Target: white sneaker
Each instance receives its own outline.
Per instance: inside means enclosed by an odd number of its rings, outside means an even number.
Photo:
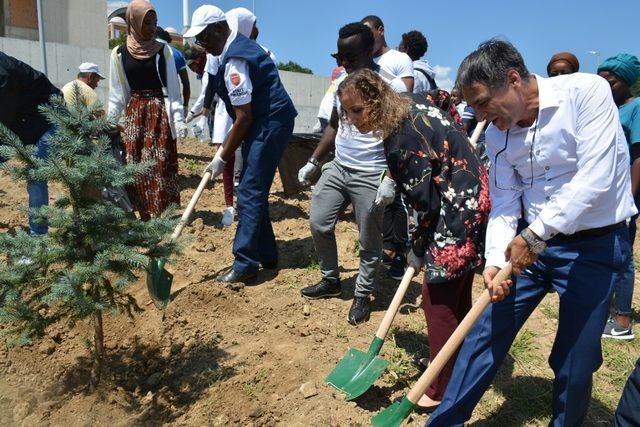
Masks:
[[[230,206],[232,207],[227,207],[224,211],[222,220],[221,222],[222,226],[227,227],[231,225],[233,223],[235,215],[235,211],[234,207]]]

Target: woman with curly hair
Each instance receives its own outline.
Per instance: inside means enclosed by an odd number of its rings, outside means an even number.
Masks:
[[[388,171],[413,208],[418,212],[418,227],[413,236],[412,248],[408,257],[409,266],[420,272],[424,265],[423,306],[428,327],[430,361],[434,358],[471,307],[471,293],[475,267],[481,264],[481,249],[490,206],[487,172],[478,159],[463,130],[455,124],[452,118],[423,96],[412,94],[411,98],[397,94],[372,71],[364,69],[348,75],[337,91],[342,107],[342,120],[347,121],[363,133],[371,132],[383,139]],[[437,379],[418,403],[423,410],[433,410],[440,402],[450,378],[456,357],[450,360]]]

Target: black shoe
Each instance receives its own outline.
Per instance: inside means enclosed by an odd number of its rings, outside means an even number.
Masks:
[[[339,278],[336,282],[325,279],[323,279],[315,285],[309,286],[301,289],[301,295],[305,298],[310,300],[323,298],[336,297],[341,295],[341,284]]]
[[[383,250],[381,259],[381,263],[385,266],[389,266],[393,262],[393,258],[386,252]]]
[[[239,273],[232,269],[231,269],[226,273],[222,274],[216,277],[216,281],[223,283],[251,283],[257,279],[257,273],[248,273],[250,272],[243,273]]]
[[[278,269],[278,261],[276,260],[271,260],[269,261],[261,261],[261,265],[264,269],[268,269],[273,270]]]
[[[354,300],[349,312],[348,318],[349,324],[356,325],[368,321],[370,317],[371,305],[370,299],[367,295],[367,297],[354,297]]]
[[[406,267],[406,257],[401,254],[397,254],[393,259],[392,263],[387,272],[388,276],[396,280],[401,280],[404,275]]]

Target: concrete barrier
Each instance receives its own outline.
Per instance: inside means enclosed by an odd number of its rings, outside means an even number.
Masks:
[[[322,98],[330,83],[330,78],[306,74],[284,71],[279,71],[284,86],[292,99],[299,114],[296,120],[294,132],[305,133],[311,132],[316,122],[316,115]],[[46,42],[49,78],[55,86],[61,87],[76,77],[78,65],[83,62],[96,62],[105,75],[109,73],[109,66],[110,50],[106,49],[89,48]],[[18,59],[37,69],[41,70],[39,42],[35,41],[0,37],[0,50],[5,53]],[[191,103],[193,103],[200,92],[201,85],[194,73],[189,72],[191,88]],[[108,92],[108,81],[102,81],[96,90],[102,103],[106,104]]]

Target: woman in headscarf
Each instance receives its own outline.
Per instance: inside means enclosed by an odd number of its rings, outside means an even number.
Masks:
[[[464,132],[445,111],[438,108],[424,96],[413,94],[411,99],[396,93],[372,71],[364,69],[349,74],[337,90],[342,108],[342,120],[347,120],[363,133],[371,132],[383,138],[388,171],[413,208],[418,212],[418,221],[407,263],[418,272],[425,267],[422,302],[428,328],[430,361],[436,356],[471,307],[471,291],[475,268],[480,265],[484,235],[490,209],[487,172],[477,157]],[[433,410],[440,402],[450,378],[455,361],[453,356],[417,405],[425,410]]]
[[[126,17],[128,32],[126,43],[113,49],[110,64],[109,117],[117,122],[125,110],[122,138],[127,163],[152,161],[154,165],[148,173],[136,176],[135,183],[128,188],[134,206],[143,220],[148,220],[152,216],[159,216],[170,204],[180,204],[176,137],[186,137],[187,129],[183,116],[182,96],[172,53],[170,47],[156,40],[157,15],[151,3],[145,0],[133,0],[127,8]]]
[[[614,100],[619,109],[619,118],[628,143],[631,166],[631,187],[637,208],[640,204],[640,98],[634,97],[631,91],[631,86],[638,81],[640,74],[640,62],[636,56],[624,53],[607,59],[598,66],[598,74],[609,82]],[[626,273],[618,283],[614,292],[615,307],[613,313],[605,326],[603,337],[625,340],[632,340],[634,336],[631,322],[634,281],[634,263],[632,257]],[[632,245],[635,239],[637,216],[631,218],[629,225],[630,238]]]
[[[558,75],[571,74],[575,73],[579,71],[579,62],[576,56],[569,52],[560,52],[553,55],[549,62],[547,66],[547,72],[549,77],[553,77]]]

